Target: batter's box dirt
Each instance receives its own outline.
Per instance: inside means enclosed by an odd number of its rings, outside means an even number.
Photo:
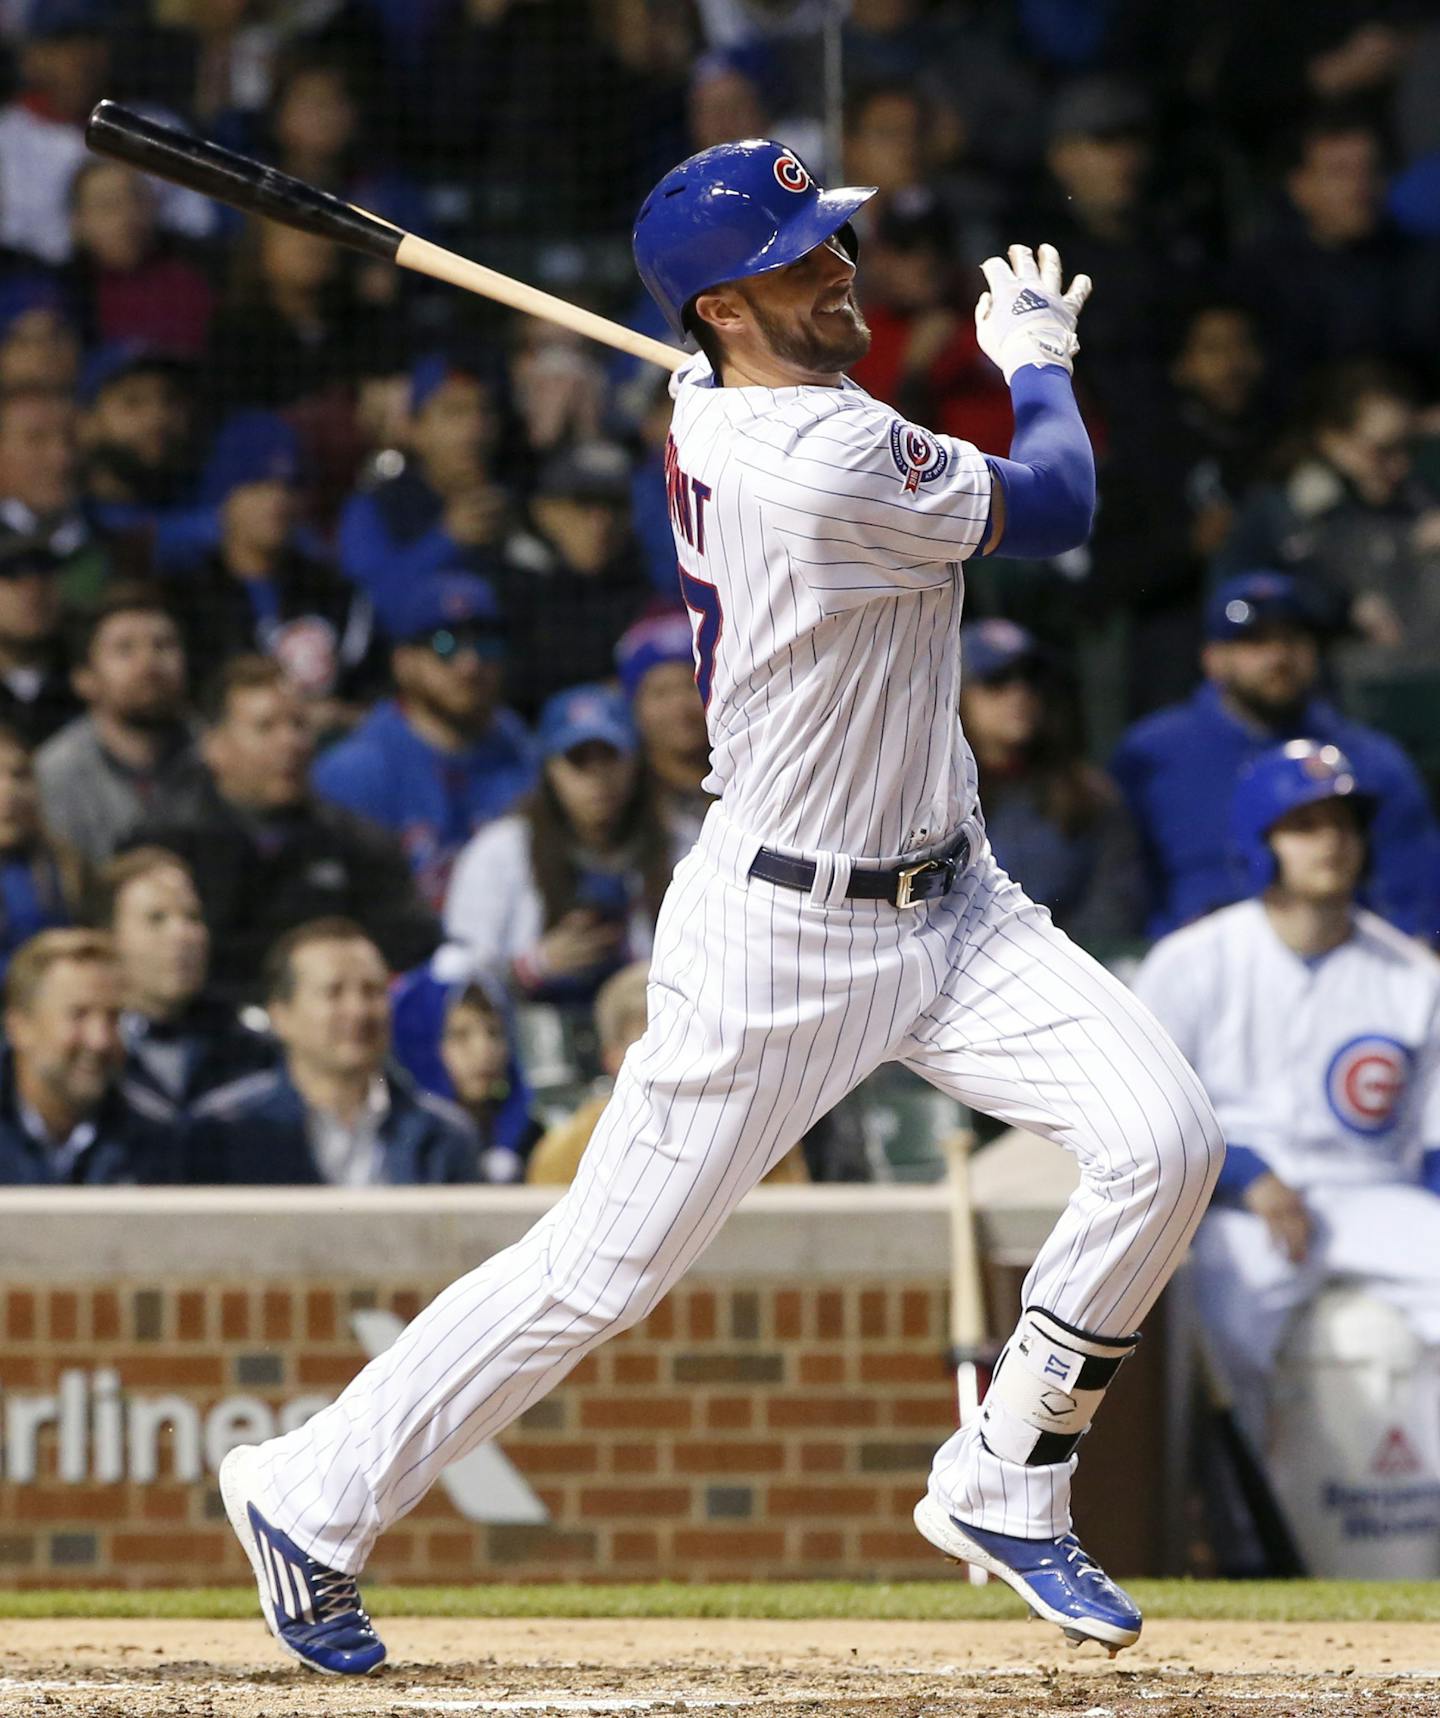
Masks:
[[[382,1620],[392,1662],[366,1681],[322,1678],[285,1664],[256,1622],[10,1620],[0,1633],[0,1715],[8,1718],[330,1718],[421,1718],[428,1714],[716,1714],[718,1718],[947,1718],[953,1714],[1022,1718],[1348,1718],[1440,1718],[1440,1625],[1420,1623],[1323,1624],[1159,1621],[1149,1625],[1140,1645],[1112,1663],[1089,1650],[1072,1654],[1042,1625],[998,1623],[609,1620]]]

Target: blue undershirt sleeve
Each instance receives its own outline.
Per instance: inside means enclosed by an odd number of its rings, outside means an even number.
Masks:
[[[1247,1188],[1255,1181],[1271,1171],[1267,1162],[1252,1148],[1227,1141],[1225,1158],[1215,1188],[1213,1198],[1216,1203],[1238,1204]]]
[[[1005,496],[1005,525],[994,552],[1012,558],[1045,559],[1083,544],[1090,534],[1097,497],[1093,451],[1077,406],[1069,374],[1057,365],[1026,365],[1017,370],[1010,387],[1015,420],[1009,457],[984,456]]]

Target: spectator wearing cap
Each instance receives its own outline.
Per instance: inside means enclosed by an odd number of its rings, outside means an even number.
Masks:
[[[183,859],[162,849],[145,846],[111,860],[101,869],[96,885],[96,920],[113,938],[121,970],[124,1008],[119,1025],[126,1049],[126,1077],[180,1119],[208,1092],[275,1063],[275,1046],[267,1036],[243,1024],[234,1007],[208,993],[209,935],[193,879]]]
[[[1364,359],[1325,368],[1313,377],[1304,435],[1288,468],[1276,481],[1253,488],[1217,561],[1216,568],[1227,573],[1255,565],[1276,566],[1315,586],[1349,632],[1336,656],[1343,675],[1362,677],[1402,669],[1431,669],[1440,658],[1440,495],[1416,463],[1421,421],[1406,383],[1398,374]]]
[[[960,708],[963,729],[976,759],[989,839],[998,862],[1034,900],[1047,907],[1057,925],[1085,947],[1102,953],[1139,936],[1143,922],[1145,882],[1135,828],[1115,783],[1086,761],[1083,723],[1075,685],[1056,658],[1025,628],[995,617],[967,624],[961,631],[962,686]]]
[[[175,356],[197,359],[204,353],[216,295],[206,271],[184,253],[177,238],[160,230],[157,182],[115,161],[93,157],[83,161],[70,184],[68,196],[73,254],[66,276],[87,346],[134,342],[158,347]]]
[[[1126,708],[1131,720],[1186,696],[1196,683],[1207,571],[1212,558],[1231,533],[1239,506],[1273,447],[1262,391],[1264,361],[1253,315],[1243,304],[1209,292],[1175,308],[1167,350],[1166,386],[1154,413],[1117,424],[1105,473],[1103,516],[1097,517],[1090,590],[1107,608],[1124,610],[1127,635]],[[1236,569],[1280,564],[1271,553],[1259,553],[1236,562]]]
[[[56,834],[92,865],[105,861],[159,805],[196,809],[203,799],[205,776],[196,748],[187,692],[186,659],[180,633],[161,588],[148,584],[118,582],[107,589],[97,606],[82,613],[77,627],[72,681],[87,710],[44,744],[35,758],[46,822]]]
[[[313,775],[317,793],[391,831],[402,843],[423,896],[439,909],[457,854],[479,829],[508,810],[534,783],[536,771],[531,740],[518,716],[501,705],[505,652],[504,626],[491,585],[472,575],[455,571],[423,579],[396,614],[390,658],[396,696],[380,703],[351,736],[321,756]]]
[[[478,1143],[459,1108],[421,1090],[390,1058],[391,1021],[386,960],[358,923],[333,916],[298,926],[276,944],[265,962],[264,989],[267,1012],[283,1055],[281,1065],[221,1087],[196,1104],[189,1142],[190,1180],[208,1184],[361,1186],[452,1183],[473,1181]]]
[[[1241,767],[1265,749],[1291,739],[1306,737],[1337,746],[1350,759],[1361,787],[1378,807],[1369,831],[1371,862],[1364,892],[1365,903],[1402,930],[1430,938],[1440,932],[1440,834],[1416,770],[1398,745],[1380,732],[1348,719],[1319,694],[1320,633],[1311,600],[1292,576],[1262,570],[1238,575],[1218,586],[1207,609],[1202,665],[1205,680],[1190,699],[1139,721],[1123,736],[1111,766],[1139,829],[1149,880],[1148,935],[1159,936],[1245,895],[1245,883],[1233,873],[1226,848],[1230,799]]]
[[[177,1181],[181,1165],[177,1132],[169,1112],[146,1092],[123,1079],[125,1052],[120,1030],[123,986],[113,940],[99,931],[53,928],[34,937],[15,954],[5,979],[5,1051],[0,1062],[0,1185],[153,1184]]]
[[[710,745],[703,705],[696,685],[693,635],[688,614],[654,616],[636,623],[622,636],[616,648],[616,666],[631,709],[656,810],[670,840],[672,861],[676,862],[692,848],[713,798],[702,786],[710,770]]]
[[[81,497],[78,480],[77,425],[75,405],[66,392],[47,386],[23,388],[0,394],[0,548],[18,538],[26,545],[44,549],[62,574],[62,594],[73,603],[93,600],[112,571],[138,572],[144,569],[139,544],[129,544],[103,527]]]
[[[479,965],[528,998],[587,1005],[606,976],[629,960],[649,955],[656,915],[672,870],[669,843],[649,794],[625,697],[605,685],[585,685],[553,696],[542,712],[538,732],[542,779],[515,814],[491,824],[470,842],[457,860],[445,906],[446,934],[469,949]]]
[[[358,920],[396,971],[423,961],[439,941],[437,920],[417,895],[404,854],[389,832],[313,796],[309,779],[315,738],[303,697],[276,660],[250,654],[227,663],[209,700],[201,748],[209,773],[200,805],[173,811],[163,803],[128,845],[156,845],[174,852],[188,864],[199,890],[212,945],[212,986],[226,1000],[255,1000],[265,951],[285,932],[309,920],[339,914]]]
[[[32,537],[0,533],[0,720],[16,731],[28,747],[38,746],[77,715],[81,707],[70,680],[63,648],[60,579],[64,562],[43,543]],[[4,403],[0,400],[0,449],[4,441]]]
[[[417,581],[439,572],[462,570],[484,576],[495,574],[507,500],[493,475],[491,461],[498,425],[490,389],[478,374],[437,353],[419,360],[412,371],[401,469],[348,499],[339,522],[339,553],[344,574],[373,598],[383,623],[388,623]]]
[[[86,497],[102,518],[123,526],[136,522],[127,509],[149,510],[173,507],[185,497],[194,480],[192,457],[193,428],[188,366],[168,351],[133,339],[105,344],[92,354],[80,375],[78,441],[81,457],[80,481]]]
[[[513,694],[523,714],[529,715],[566,686],[607,678],[613,671],[613,650],[622,633],[654,600],[642,551],[634,535],[629,508],[631,460],[617,444],[594,441],[559,450],[543,464],[529,506],[528,525],[507,540],[505,581],[502,597],[511,632]]]
[[[276,414],[248,410],[228,419],[218,434],[200,487],[199,504],[218,520],[218,544],[198,565],[170,581],[170,596],[184,636],[194,685],[207,688],[229,658],[254,651],[278,659],[306,698],[320,731],[349,728],[360,714],[356,706],[374,689],[382,674],[380,645],[370,598],[350,585],[320,553],[300,521],[301,443],[292,425]]]
[[[35,388],[68,392],[78,379],[82,345],[71,317],[71,307],[55,275],[32,259],[16,257],[0,248],[0,262],[10,266],[0,283],[0,395]]]
[[[66,926],[84,911],[88,878],[86,869],[72,850],[52,839],[42,819],[39,794],[31,752],[17,731],[0,723],[0,976],[18,948],[41,931]]]
[[[424,1089],[460,1105],[474,1127],[478,1144],[477,1179],[493,1185],[521,1181],[531,1149],[544,1131],[515,1041],[513,1007],[502,983],[477,971],[473,956],[458,944],[446,943],[423,968],[402,977],[392,989],[394,1056]]]

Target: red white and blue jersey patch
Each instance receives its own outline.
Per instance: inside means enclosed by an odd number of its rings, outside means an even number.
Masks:
[[[1330,1109],[1343,1126],[1356,1133],[1372,1137],[1386,1134],[1397,1124],[1414,1057],[1413,1052],[1395,1039],[1378,1034],[1366,1034],[1343,1043],[1332,1058],[1325,1075],[1326,1096]]]
[[[904,493],[917,493],[920,484],[933,482],[942,476],[949,463],[949,456],[931,433],[913,424],[897,419],[890,427],[890,445],[893,460],[904,481],[902,487]]]

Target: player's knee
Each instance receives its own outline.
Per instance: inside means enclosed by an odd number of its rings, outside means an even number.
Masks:
[[[1225,1147],[1223,1135],[1209,1103],[1197,1083],[1179,1088],[1173,1093],[1164,1124],[1156,1126],[1157,1191],[1175,1207],[1203,1209],[1210,1197],[1224,1161]]]

